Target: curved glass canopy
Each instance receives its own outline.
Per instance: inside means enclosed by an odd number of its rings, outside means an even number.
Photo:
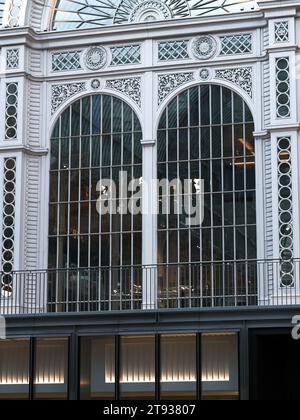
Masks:
[[[57,0],[52,14],[53,18],[51,28],[57,30],[97,27],[98,26],[160,20],[173,19],[206,15],[213,15],[239,12],[243,10],[253,10],[257,8],[257,2],[246,0]]]

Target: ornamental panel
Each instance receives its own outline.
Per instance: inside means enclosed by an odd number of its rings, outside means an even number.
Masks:
[[[5,118],[5,140],[17,140],[17,128],[18,122],[17,123],[18,115],[18,82],[11,82],[6,84],[6,95]]]
[[[8,49],[6,52],[6,68],[10,70],[13,69],[18,69],[19,67],[19,58],[20,60],[19,53],[19,49],[15,48],[16,49]]]
[[[129,97],[140,107],[141,107],[141,79],[140,77],[136,77],[134,78],[126,78],[122,79],[108,80],[106,83],[106,87],[109,89],[115,90],[120,92],[124,94]]]
[[[238,35],[233,35],[221,37],[221,50],[220,55],[228,55],[243,54],[247,54],[252,53],[252,34],[242,34]]]
[[[287,21],[284,21],[280,22],[276,22],[274,27],[275,33],[275,41],[276,43],[287,42],[289,41],[289,22]]]
[[[141,62],[141,49],[140,45],[127,45],[123,46],[120,46],[111,48],[111,52],[112,56],[111,65],[115,66],[119,65],[138,64]]]
[[[290,90],[290,61],[289,57],[285,57],[281,58],[277,58],[276,61],[276,114],[278,118],[289,118],[291,115]]]
[[[86,83],[84,82],[79,82],[75,83],[71,83],[59,85],[53,85],[52,88],[52,99],[51,108],[52,114],[68,99],[78,93],[82,92],[86,90]]]
[[[188,45],[188,41],[186,40],[176,40],[174,41],[168,41],[160,42],[158,45],[158,57],[159,61],[180,60],[189,58]]]
[[[233,83],[242,89],[252,98],[253,92],[252,67],[246,67],[244,68],[236,68],[221,70],[217,70],[216,73],[216,78],[219,79],[223,79]]]
[[[61,52],[52,54],[52,72],[66,71],[77,70],[82,68],[80,59],[81,55],[81,51],[68,51],[64,52]]]
[[[290,287],[294,285],[295,268],[293,260],[294,256],[293,218],[292,174],[291,153],[291,138],[289,137],[278,138],[277,153],[278,151],[278,198],[279,208],[278,212],[279,226],[279,246],[281,263],[280,268],[280,287]]]
[[[15,217],[16,195],[16,158],[4,158],[4,165],[3,178],[4,182],[3,187],[3,200],[2,223],[2,252],[1,265],[2,273],[0,286],[2,298],[10,298],[13,292],[13,281],[12,274],[14,263],[15,233]]]
[[[158,104],[161,104],[168,95],[176,89],[181,86],[185,84],[194,80],[194,73],[190,72],[191,73],[179,73],[160,75],[158,78]]]
[[[106,49],[100,46],[96,46],[98,47],[93,47],[87,50],[84,55],[84,63],[86,67],[90,70],[94,70],[92,71],[98,70],[104,67],[107,61],[107,54]]]
[[[196,58],[200,60],[206,60],[210,58],[216,54],[217,48],[217,43],[214,37],[210,36],[202,36],[195,38],[192,42],[191,48],[193,56]]]

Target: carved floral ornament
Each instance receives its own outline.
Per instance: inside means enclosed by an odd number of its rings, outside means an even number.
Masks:
[[[105,48],[101,46],[95,46],[97,47],[92,47],[88,49],[85,53],[83,58],[85,67],[93,71],[98,70],[104,67],[107,62],[107,53]]]
[[[69,83],[58,85],[53,85],[51,89],[51,95],[52,93],[51,102],[51,110],[52,114],[54,114],[62,104],[75,95],[86,90],[86,83],[84,82],[77,82],[73,83]]]
[[[89,81],[59,84],[52,85],[51,90],[51,111],[52,115],[70,98],[80,93],[91,89],[95,91],[101,89],[102,86],[110,90],[119,92],[128,97],[140,107],[142,102],[141,97],[141,77],[129,77],[127,78],[108,80],[104,82],[99,79],[93,79]]]
[[[216,40],[213,36],[208,35],[204,35],[193,39],[191,43],[191,50],[192,54],[196,59],[203,60],[207,60],[213,57],[216,53],[218,48],[218,44]]]
[[[215,70],[210,68],[205,67],[200,69],[198,73],[191,72],[175,73],[164,74],[158,75],[158,105],[160,106],[169,95],[180,87],[190,83],[191,82],[199,80],[199,82],[207,82],[215,79],[222,79],[227,81],[243,90],[252,98],[253,96],[253,71],[252,67],[240,67],[228,69],[219,69]]]

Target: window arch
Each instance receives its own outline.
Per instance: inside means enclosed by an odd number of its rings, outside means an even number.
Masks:
[[[106,0],[88,0],[84,1],[62,0],[53,1],[53,9],[51,13],[53,17],[51,29],[57,30],[74,29],[96,27],[107,25],[156,20],[160,20],[193,16],[211,15],[241,11],[246,2],[250,10],[257,6],[256,1],[242,0],[203,0],[180,0],[175,2],[172,0],[157,0],[153,1],[145,0],[118,0],[114,1]]]
[[[141,144],[142,134],[140,122],[132,109],[124,101],[108,95],[93,95],[78,100],[68,107],[59,118],[54,128],[51,139],[50,188],[49,223],[49,268],[73,270],[77,273],[86,268],[101,267],[116,267],[115,280],[106,278],[112,274],[102,274],[103,288],[111,284],[117,300],[120,296],[121,288],[125,289],[125,283],[121,284],[117,266],[141,265],[141,254],[142,222],[141,215],[121,214],[119,210],[114,214],[100,214],[97,210],[97,201],[101,192],[97,191],[97,183],[104,179],[112,179],[116,184],[118,198],[119,196],[119,171],[127,172],[128,182],[133,178],[142,177],[142,151]],[[96,284],[93,289],[87,289],[81,297],[77,295],[77,301],[92,299],[107,301],[112,299],[112,289],[109,295],[98,297],[100,277],[93,279]],[[53,302],[59,293],[57,283],[53,282]],[[131,277],[127,274],[126,281],[129,289],[131,286]],[[116,209],[122,204],[117,197]],[[141,281],[135,276],[135,283]]]
[[[164,111],[159,123],[157,144],[158,152],[158,179],[204,179],[204,219],[201,226],[188,226],[186,222],[187,214],[178,215],[173,211],[177,204],[174,200],[170,200],[170,214],[158,216],[158,260],[161,265],[159,278],[160,300],[170,303],[170,296],[182,297],[189,305],[217,305],[217,296],[221,296],[222,305],[224,296],[241,294],[241,305],[250,286],[256,294],[255,273],[248,272],[245,264],[239,264],[239,261],[256,259],[256,204],[255,181],[255,147],[253,135],[254,128],[253,117],[247,105],[240,96],[227,88],[216,85],[201,85],[186,90],[171,101]],[[225,275],[223,271],[228,261],[235,261]],[[201,297],[202,301],[190,300],[193,296]],[[159,199],[163,200],[163,192],[160,188]],[[197,192],[193,185],[193,196]]]

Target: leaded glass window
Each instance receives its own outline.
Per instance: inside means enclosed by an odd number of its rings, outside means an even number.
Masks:
[[[193,16],[211,15],[235,12],[240,12],[246,3],[249,10],[257,7],[256,1],[242,0],[180,0],[176,1],[170,0],[92,0],[79,1],[71,0],[58,0],[55,4],[53,12],[53,16],[52,29],[58,30],[95,27],[104,25],[121,24],[135,22],[183,18]]]
[[[116,209],[121,207],[119,178],[121,170],[127,173],[128,181],[142,177],[141,126],[135,114],[127,104],[117,98],[106,95],[94,95],[78,100],[65,110],[57,122],[52,134],[51,143],[50,192],[49,219],[49,268],[72,270],[80,276],[77,286],[85,289],[83,293],[76,291],[76,281],[74,288],[69,291],[69,297],[78,300],[100,300],[105,299],[103,287],[109,288],[110,280],[113,290],[109,290],[111,300],[114,291],[117,300],[122,288],[120,277],[117,271],[114,279],[106,277],[112,275],[108,271],[96,278],[83,273],[82,269],[97,267],[123,267],[141,264],[142,216],[119,212],[99,213],[97,205],[102,189],[97,188],[98,181],[110,179],[116,182]],[[59,293],[64,293],[54,284],[50,299],[56,300]],[[66,280],[59,280],[63,283],[67,282],[71,286],[72,281],[69,274]],[[126,278],[128,288],[133,287],[130,276]],[[85,282],[89,285],[85,288]]]
[[[188,214],[175,211],[179,201],[173,191],[169,189],[170,198],[169,213],[165,214],[161,211],[158,217],[158,262],[162,264],[159,275],[160,301],[171,303],[171,296],[182,297],[182,305],[186,304],[199,306],[223,304],[226,298],[226,304],[245,304],[244,295],[251,290],[255,293],[255,273],[239,261],[256,260],[256,204],[255,181],[255,148],[253,135],[254,127],[252,115],[247,105],[237,94],[226,88],[214,85],[203,85],[185,91],[169,103],[161,118],[158,131],[158,178],[172,180],[179,178],[182,182],[186,179],[197,180],[204,179],[204,222],[198,226],[190,226],[186,223]],[[159,202],[164,201],[163,190],[159,189]],[[240,295],[240,303],[231,297],[234,293]],[[226,261],[237,262],[229,266],[225,275]],[[195,181],[192,193],[194,201],[197,183]],[[201,301],[191,300],[195,296],[200,297]],[[178,263],[187,265],[178,267]]]

